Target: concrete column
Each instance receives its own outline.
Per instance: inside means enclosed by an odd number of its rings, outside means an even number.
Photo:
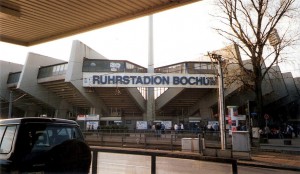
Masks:
[[[8,118],[12,118],[12,104],[13,100],[12,102],[13,97],[13,93],[14,92],[10,91],[9,100],[9,109]]]
[[[37,115],[36,108],[28,107],[28,108],[25,112],[24,117],[36,117]]]
[[[95,110],[96,112],[96,108],[92,107],[90,107],[90,114],[96,114]]]
[[[2,117],[2,101],[0,97],[0,120]]]
[[[70,116],[68,115],[67,114],[69,110],[69,105],[67,101],[63,100],[61,100],[60,104],[58,109],[57,109],[55,114],[57,118],[67,118]]]
[[[148,42],[149,40],[148,47],[148,73],[154,73],[154,66],[153,49],[153,17],[151,14],[149,17],[149,33]],[[148,94],[147,101],[147,114],[145,119],[144,117],[144,120],[148,121],[152,121],[155,120],[155,105],[154,92],[154,88],[152,87],[148,87],[147,96]]]

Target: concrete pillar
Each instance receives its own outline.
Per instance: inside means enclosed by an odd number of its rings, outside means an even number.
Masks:
[[[2,117],[2,101],[0,97],[0,120]]]
[[[61,100],[59,107],[56,111],[56,118],[67,118],[68,120],[69,115],[67,115],[68,111],[69,111],[69,107],[70,107],[67,101],[63,100]]]
[[[13,100],[12,102],[13,97],[13,93],[14,92],[10,91],[9,100],[9,109],[8,118],[12,118],[12,104]]]
[[[154,66],[153,49],[153,17],[151,14],[149,17],[149,35],[148,56],[148,73],[154,73]],[[144,117],[144,120],[148,121],[152,121],[155,120],[155,105],[154,92],[154,88],[152,87],[148,87],[148,91],[147,96],[148,94],[147,101],[147,114],[145,119]]]

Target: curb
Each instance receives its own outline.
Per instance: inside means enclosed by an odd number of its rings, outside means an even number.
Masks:
[[[261,151],[270,152],[279,152],[289,154],[300,155],[300,147],[295,145],[284,145],[268,144],[260,144],[259,150]]]
[[[239,160],[237,162],[238,167],[239,166],[246,166],[257,167],[261,168],[276,169],[283,170],[296,171],[300,171],[300,167],[288,166],[280,166],[272,164],[258,164],[254,162],[248,161],[250,162]]]

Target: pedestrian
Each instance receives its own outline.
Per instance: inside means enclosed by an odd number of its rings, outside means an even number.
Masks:
[[[163,124],[161,124],[161,133],[164,134],[165,132],[165,125]]]
[[[277,131],[278,135],[278,138],[283,139],[284,137],[282,133],[281,127],[279,127]]]
[[[213,125],[214,132],[215,131],[219,131],[219,126],[217,122]]]
[[[211,131],[212,129],[213,131],[212,125],[210,124],[207,125],[207,130]]]
[[[298,137],[298,133],[297,126],[295,123],[293,126],[293,129],[295,137],[296,139]]]
[[[155,132],[156,127],[155,124],[153,124],[151,129]]]
[[[161,127],[160,123],[156,123],[155,129],[156,131],[156,136],[159,137],[161,136]]]
[[[290,124],[287,124],[286,130],[287,136],[288,138],[292,138],[293,128]]]
[[[178,133],[178,126],[176,122],[174,125],[174,129],[175,133]]]
[[[184,126],[182,122],[180,125],[180,131],[183,132],[184,130]]]

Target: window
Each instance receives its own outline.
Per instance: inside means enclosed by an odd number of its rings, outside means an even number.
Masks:
[[[6,126],[0,126],[0,143],[1,141],[5,131]]]
[[[46,124],[28,124],[26,130],[22,133],[25,133],[25,135],[30,135],[26,137],[28,137],[29,141],[26,141],[30,143],[29,146],[33,147],[32,151],[33,150],[45,150],[49,149],[54,146],[63,142],[64,141],[71,139],[82,139],[82,137],[77,127],[67,125],[63,125],[57,124],[58,125]]]
[[[207,69],[207,64],[206,63],[202,63],[201,65],[201,69]]]
[[[11,151],[13,142],[16,129],[16,126],[1,126],[0,131],[1,141],[2,139],[0,147],[0,153],[9,153]]]
[[[201,64],[199,63],[194,63],[194,69],[197,70],[201,69]]]

